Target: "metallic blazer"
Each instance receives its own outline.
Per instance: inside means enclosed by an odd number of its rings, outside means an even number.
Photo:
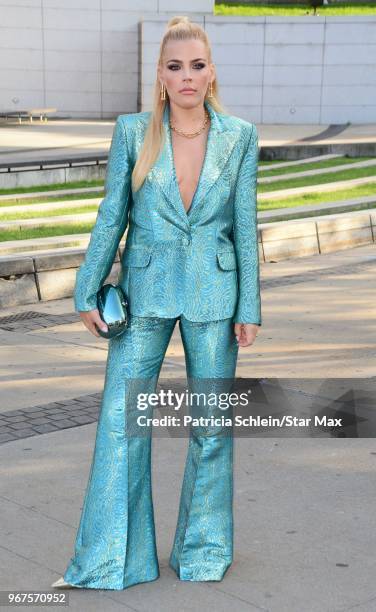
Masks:
[[[219,320],[232,317],[233,322],[261,324],[261,314],[257,225],[257,193],[258,137],[256,126],[238,117],[218,113],[205,101],[211,120],[204,163],[190,209],[186,213],[177,182],[169,122],[170,109],[167,102],[163,117],[163,124],[166,138],[162,151],[138,192],[134,193],[131,187],[131,174],[141,147],[150,112],[143,112],[119,115],[114,128],[106,172],[105,197],[101,202],[84,260],[77,273],[74,294],[76,311],[86,311],[96,308],[96,294],[110,272],[120,240],[128,226],[125,247],[122,254],[119,282],[128,296],[130,314],[147,317],[178,317],[181,313],[189,320],[199,322]]]

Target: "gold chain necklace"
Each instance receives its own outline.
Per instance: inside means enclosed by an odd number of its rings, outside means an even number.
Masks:
[[[210,116],[207,110],[205,108],[205,119],[201,128],[197,131],[193,133],[188,133],[181,130],[180,130],[171,124],[171,120],[170,123],[170,127],[177,133],[188,138],[192,138],[197,136],[204,131],[208,122],[210,118]]]

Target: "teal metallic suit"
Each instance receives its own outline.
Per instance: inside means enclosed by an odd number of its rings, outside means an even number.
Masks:
[[[151,485],[151,428],[142,436],[127,435],[136,410],[136,391],[155,392],[161,367],[175,324],[179,320],[190,390],[199,380],[220,381],[231,380],[235,374],[238,349],[234,329],[234,322],[261,324],[256,205],[256,183],[258,156],[258,139],[255,125],[236,117],[218,113],[205,101],[211,120],[204,163],[190,209],[186,212],[179,192],[174,165],[167,103],[163,117],[165,144],[139,192],[132,193],[131,173],[142,143],[150,112],[119,115],[115,125],[106,174],[105,197],[101,202],[84,261],[77,274],[74,299],[77,312],[96,309],[96,293],[109,274],[119,242],[128,226],[127,238],[121,261],[120,280],[129,300],[129,326],[123,334],[110,340],[104,389],[91,468],[75,544],[75,551],[63,577],[66,582],[82,587],[120,590],[135,584],[155,580],[159,575]],[[233,436],[221,434],[218,428],[192,426],[190,434],[176,530],[169,563],[181,580],[221,580],[233,559]],[[200,414],[210,416],[209,406]]]

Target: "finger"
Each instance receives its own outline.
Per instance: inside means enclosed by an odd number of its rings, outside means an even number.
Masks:
[[[101,336],[100,335],[98,332],[97,328],[96,328],[94,323],[90,323],[86,325],[86,326],[89,332],[91,333],[97,337]]]
[[[100,335],[94,323],[90,328],[91,333],[97,337],[100,337]]]
[[[99,314],[96,315],[92,317],[92,322],[98,326],[102,331],[106,332],[108,331],[108,327],[106,323],[102,320]]]
[[[108,332],[108,328],[105,322],[101,320],[95,323],[99,328],[100,329],[104,332]]]
[[[91,317],[90,317],[84,316],[86,317],[82,317],[82,320],[84,325],[89,332],[98,337],[99,337],[99,334]]]

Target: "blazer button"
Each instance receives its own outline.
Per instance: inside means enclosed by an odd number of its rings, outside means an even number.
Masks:
[[[191,239],[189,238],[183,238],[182,240],[182,244],[184,245],[188,245],[187,246],[191,244]]]

